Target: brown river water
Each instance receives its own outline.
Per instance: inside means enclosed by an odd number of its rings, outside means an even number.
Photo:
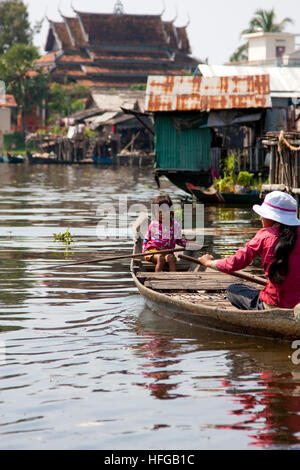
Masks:
[[[107,203],[118,205],[119,195],[126,196],[130,204],[141,203],[148,205],[157,193],[151,170],[135,168],[105,169],[92,166],[35,166],[0,164],[0,449],[77,449],[134,450],[287,449],[300,449],[300,367],[292,359],[293,349],[290,343],[240,336],[182,324],[162,317],[146,308],[133,283],[129,271],[129,261],[75,266],[56,271],[30,271],[34,268],[97,257],[102,254],[129,252],[132,248],[132,239],[98,239],[96,228],[100,217],[97,209]],[[211,230],[205,240],[210,249],[222,256],[232,254],[248,240],[260,225],[250,208],[205,207],[205,226]],[[69,228],[74,240],[69,246],[54,239],[54,233],[64,232]],[[179,201],[184,194],[166,181],[162,184],[175,201]],[[129,218],[133,222],[137,214],[131,214]]]

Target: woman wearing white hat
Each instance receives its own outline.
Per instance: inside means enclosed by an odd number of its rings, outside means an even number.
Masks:
[[[266,287],[261,291],[242,284],[232,284],[227,291],[228,298],[235,307],[246,310],[261,310],[271,308],[293,308],[300,303],[300,221],[297,217],[297,201],[288,194],[279,191],[275,191],[267,195],[262,205],[254,205],[253,210],[260,216],[263,227],[245,247],[237,251],[234,256],[216,261],[211,255],[205,255],[198,260],[205,266],[216,268],[222,272],[229,274],[247,267],[256,257],[261,256],[263,266],[267,280]]]

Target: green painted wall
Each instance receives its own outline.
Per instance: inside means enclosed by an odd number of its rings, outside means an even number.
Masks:
[[[209,171],[211,167],[211,155],[210,151],[211,143],[211,136],[210,129],[206,127],[201,127],[201,123],[196,123],[192,128],[184,129],[184,118],[181,114],[180,121],[183,125],[178,129],[171,114],[164,115],[155,115],[155,140],[156,162],[156,167],[162,169],[187,170],[192,170]]]

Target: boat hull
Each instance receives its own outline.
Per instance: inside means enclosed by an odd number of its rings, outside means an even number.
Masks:
[[[263,201],[258,191],[252,191],[249,193],[221,193],[217,192],[209,194],[209,192],[204,192],[200,189],[190,184],[187,184],[189,190],[198,202],[206,204],[245,204],[250,205],[257,204],[261,204]]]
[[[24,163],[24,159],[23,157],[15,156],[9,156],[8,159],[8,163],[11,164],[17,164]]]
[[[147,306],[160,315],[194,326],[211,328],[226,332],[275,339],[290,341],[300,338],[300,321],[295,316],[293,310],[279,309],[265,311],[244,311],[234,310],[230,311],[206,306],[201,304],[197,305],[188,302],[184,302],[154,291],[143,286],[133,274],[134,281]]]
[[[155,174],[157,178],[164,176],[174,185],[183,191],[190,195],[191,195],[191,191],[190,191],[188,186],[189,184],[196,185],[196,184],[201,185],[208,187],[212,184],[211,174],[207,172],[195,171],[164,170],[160,169],[156,169]]]

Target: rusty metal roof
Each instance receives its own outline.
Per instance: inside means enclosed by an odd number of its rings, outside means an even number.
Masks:
[[[9,95],[7,94],[3,96],[5,97],[0,98],[0,107],[10,108],[17,107],[17,105],[15,99],[13,95]]]
[[[270,76],[270,89],[271,97],[285,98],[300,97],[300,67],[281,67],[259,66],[253,66],[247,65],[243,66],[225,65],[215,65],[199,64],[199,70],[202,76],[206,77],[215,76],[234,76],[238,74],[240,76],[260,75],[267,74]]]
[[[233,109],[266,108],[271,107],[270,86],[270,82],[269,75],[256,75],[252,76],[213,77],[185,76],[152,76],[148,77],[146,96],[146,111],[152,112],[179,111],[203,111]]]

